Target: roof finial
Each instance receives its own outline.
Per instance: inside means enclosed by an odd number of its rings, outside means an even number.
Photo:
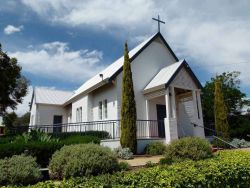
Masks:
[[[165,23],[165,22],[161,20],[160,21],[160,16],[158,14],[158,18],[152,18],[153,20],[158,22],[158,32],[160,32],[160,23],[166,24]]]

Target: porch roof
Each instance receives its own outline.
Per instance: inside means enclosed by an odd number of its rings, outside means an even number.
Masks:
[[[188,72],[193,79],[196,84],[197,84],[199,88],[202,88],[202,86],[199,81],[194,74],[185,60],[181,60],[179,61],[161,69],[156,75],[149,83],[144,89],[143,92],[144,94],[147,93],[157,90],[165,88],[167,88],[171,82],[175,77],[181,69],[183,67],[185,67]]]

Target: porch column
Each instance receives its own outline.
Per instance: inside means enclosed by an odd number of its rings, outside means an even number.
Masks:
[[[194,127],[194,136],[205,137],[204,130],[204,128],[200,126],[203,126],[202,108],[201,106],[200,91],[198,90],[193,90],[192,93],[193,98],[194,112],[195,116],[194,117],[194,122],[192,123],[198,124],[196,125],[200,125],[196,127]]]
[[[205,132],[204,128],[201,128],[204,126],[203,118],[202,107],[201,103],[201,99],[200,94],[201,96],[201,90],[197,90],[197,96],[198,108],[200,117],[199,120],[199,125],[202,126],[202,127],[199,127],[199,136],[203,138],[205,138]]]
[[[172,108],[172,117],[175,118],[176,118],[176,104],[175,95],[175,91],[173,86],[170,87],[171,91],[171,98],[172,102],[171,100],[172,106],[171,104]]]
[[[174,106],[169,104],[173,101],[171,99],[170,101],[169,91],[172,89],[167,88],[166,91],[165,95],[166,111],[166,118],[164,119],[165,127],[165,135],[166,143],[170,143],[173,140],[178,139],[177,122],[176,118],[174,117],[170,117],[170,112]]]
[[[149,101],[150,100],[146,99],[146,120],[151,120],[150,119],[149,114]],[[146,137],[149,137],[150,135],[150,129],[149,131],[150,127],[149,124],[150,126],[150,122],[148,121],[146,123]]]
[[[197,103],[196,92],[196,90],[192,90],[192,95],[194,110],[194,117],[193,121],[195,121],[192,123],[197,123],[198,119],[200,115],[199,114]]]
[[[203,127],[203,115],[202,110],[201,99],[200,94],[201,96],[201,91],[199,90],[197,90],[197,94],[198,108],[200,116],[200,120]]]

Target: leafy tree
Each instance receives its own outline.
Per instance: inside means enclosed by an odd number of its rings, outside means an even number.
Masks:
[[[18,118],[14,121],[13,125],[14,123],[14,126],[28,126],[29,125],[30,117],[30,112],[28,112],[26,113],[20,117],[16,117]]]
[[[20,127],[16,129],[16,134],[17,132],[19,133],[26,132],[28,129],[28,127],[30,119],[30,113],[28,112],[23,115],[19,117],[17,115],[15,112],[10,112],[12,113],[4,113],[3,118],[3,124],[4,126],[5,124],[7,133],[12,133],[10,132],[13,127]]]
[[[246,94],[240,91],[240,81],[238,78],[240,74],[240,72],[232,71],[234,72],[225,72],[220,75],[218,75],[214,78],[211,78],[211,80],[206,82],[205,86],[202,90],[202,105],[204,117],[204,121],[207,122],[214,122],[214,98],[215,80],[218,79],[221,81],[222,87],[222,91],[224,95],[224,99],[226,107],[227,110],[229,114],[239,114],[240,110],[243,106],[243,105],[250,104],[249,100],[246,100]]]
[[[132,74],[131,69],[128,51],[128,46],[125,42],[124,59],[123,71],[122,90],[122,98],[121,119],[121,137],[120,141],[123,148],[130,148],[130,150],[134,153],[136,153],[137,146],[136,131],[136,106],[134,93],[133,86]]]
[[[9,106],[11,109],[15,109],[18,103],[22,103],[22,99],[27,93],[28,82],[26,78],[21,74],[21,67],[18,63],[16,58],[10,58],[7,54],[2,51],[1,44],[0,45],[0,115],[1,115],[6,112],[6,110]]]
[[[227,117],[227,113],[226,106],[224,102],[223,92],[222,89],[222,85],[220,80],[219,78],[215,80],[215,89],[214,96],[215,96],[214,100],[214,104],[215,126],[216,130],[223,139],[228,140],[229,140],[229,127]],[[224,134],[221,134],[222,133]]]
[[[4,125],[8,128],[6,129],[13,127],[14,127],[15,124],[14,123],[17,119],[18,117],[16,113],[14,112],[10,112],[12,113],[5,113],[3,116],[3,125]]]

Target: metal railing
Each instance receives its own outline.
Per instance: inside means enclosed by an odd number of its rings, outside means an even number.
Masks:
[[[35,130],[40,130],[47,133],[57,134],[66,133],[82,133],[90,131],[104,131],[109,133],[111,139],[116,139],[120,138],[121,130],[121,121],[119,120],[108,120],[106,121],[91,121],[87,122],[69,123],[63,124],[43,125],[21,126],[11,128],[9,131],[13,134],[17,134],[21,132],[26,132],[22,130],[24,130],[28,131]],[[152,120],[138,120],[136,121],[137,129],[137,138],[164,138],[165,136],[165,128],[164,121]]]
[[[199,127],[204,128],[204,130],[211,133],[212,134],[208,134],[215,140],[213,144],[213,145],[218,148],[220,147],[229,148],[229,149],[232,148],[236,149],[239,148],[231,144],[227,141],[221,138],[224,138],[226,136],[224,132],[218,131],[217,131],[214,129],[209,128],[204,126],[198,125],[194,123],[191,123],[195,126],[193,127]]]

